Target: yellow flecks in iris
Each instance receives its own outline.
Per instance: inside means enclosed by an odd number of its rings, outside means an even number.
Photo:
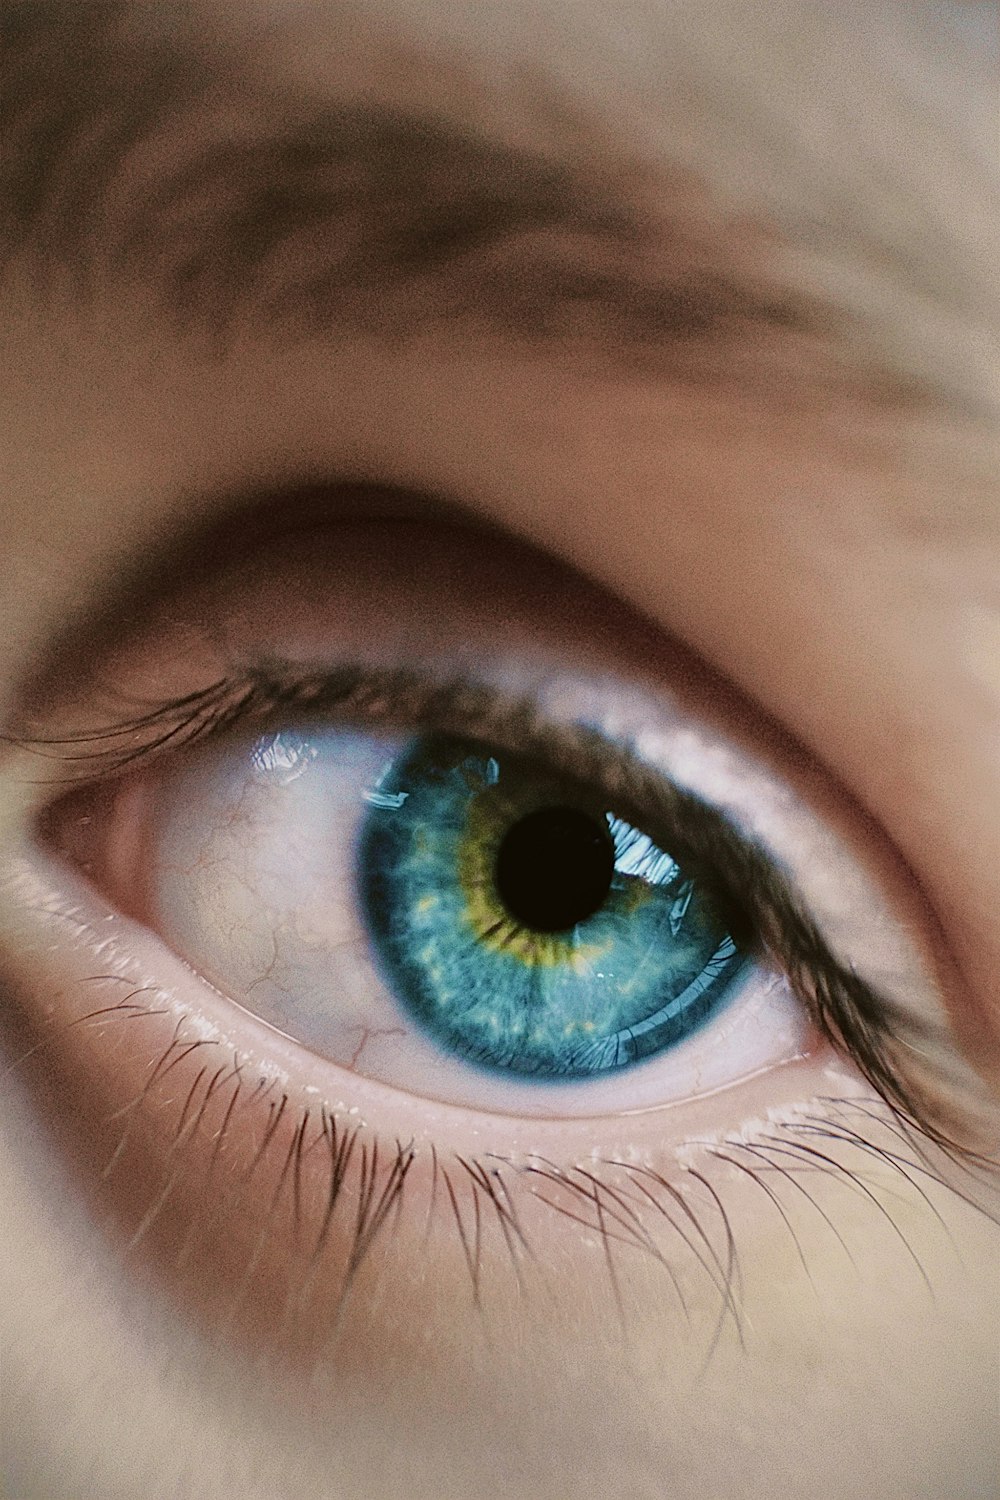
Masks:
[[[421,951],[419,956],[421,963],[428,965],[432,964],[436,956],[433,944],[427,944]]]
[[[592,1034],[595,1030],[595,1024],[592,1020],[581,1021],[575,1020],[567,1023],[563,1029],[563,1037],[569,1037],[578,1031],[588,1034]]]
[[[427,894],[420,898],[416,905],[416,910],[418,914],[425,915],[439,905],[439,897],[434,894]]]
[[[649,900],[657,888],[638,876],[627,876],[618,894],[619,905],[623,915],[631,915]]]
[[[610,939],[603,943],[577,944],[573,946],[571,954],[563,961],[567,962],[575,974],[581,977],[590,977],[592,967],[595,961],[607,955],[611,948],[612,944]]]
[[[493,952],[508,954],[528,966],[549,968],[567,967],[577,974],[586,975],[594,961],[608,954],[610,943],[581,943],[572,937],[535,931],[520,925],[496,901],[480,896],[474,901],[468,901],[466,917],[472,927],[477,941]]]

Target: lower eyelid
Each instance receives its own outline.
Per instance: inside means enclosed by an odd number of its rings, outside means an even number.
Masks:
[[[515,1295],[534,1258],[565,1259],[604,1276],[601,1221],[612,1209],[611,1194],[628,1189],[634,1212],[654,1213],[643,1193],[658,1179],[683,1185],[686,1142],[739,1130],[746,1119],[818,1091],[865,1094],[858,1080],[826,1051],[689,1106],[612,1119],[525,1122],[409,1099],[364,1078],[346,1075],[343,1099],[283,1060],[272,1032],[231,1040],[212,1012],[212,992],[146,932],[91,898],[82,882],[71,890],[42,859],[19,868],[20,952],[35,952],[35,972],[10,975],[10,991],[25,1031],[13,1055],[38,1084],[79,1163],[79,1172],[126,1262],[169,1286],[185,1310],[214,1334],[307,1358],[336,1325],[346,1279],[366,1283],[392,1265],[394,1293],[426,1304],[425,1274],[431,1274],[438,1306],[475,1296],[480,1276],[502,1303]],[[579,1223],[588,1173],[609,1177],[608,1162],[619,1162],[608,1184]],[[707,1316],[717,1314],[718,1289],[709,1276],[702,1291]],[[52,998],[42,1018],[36,997],[47,990]],[[559,1179],[577,1172],[575,1188]]]

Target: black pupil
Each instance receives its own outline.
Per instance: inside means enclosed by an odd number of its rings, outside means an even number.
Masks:
[[[550,807],[530,813],[510,827],[498,850],[495,874],[497,892],[511,916],[526,927],[543,932],[566,931],[594,914],[606,899],[614,873],[615,847],[606,824],[574,807]]]

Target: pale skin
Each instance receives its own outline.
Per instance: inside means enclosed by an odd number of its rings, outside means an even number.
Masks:
[[[142,590],[142,561],[171,540],[206,534],[252,490],[264,513],[251,605],[223,581],[240,520],[209,547],[210,641],[251,629],[312,659],[334,633],[333,567],[312,573],[273,542],[308,482],[323,557],[347,556],[340,482],[379,487],[379,502],[351,499],[352,526],[405,490],[409,561],[433,575],[440,502],[449,526],[487,521],[574,567],[648,624],[587,596],[572,630],[550,602],[545,630],[560,663],[607,659],[795,786],[869,871],[933,970],[937,1050],[909,1073],[950,1138],[995,1154],[1000,1092],[1000,489],[997,485],[996,103],[989,6],[923,16],[867,6],[825,14],[821,37],[813,7],[617,5],[528,0],[501,9],[418,0],[298,7],[199,0],[189,27],[226,89],[132,160],[135,177],[259,113],[384,104],[610,182],[661,226],[641,268],[652,278],[705,258],[848,315],[849,336],[799,323],[723,329],[724,352],[616,359],[585,331],[535,348],[462,318],[393,329],[321,326],[284,343],[241,314],[221,350],[164,315],[145,271],[80,298],[66,278],[43,286],[27,248],[11,257],[0,338],[0,720],[72,728],[88,673],[192,687],[212,679],[211,649],[179,647],[185,577]],[[673,1080],[669,1107],[552,1119],[411,1098],[365,1076],[368,1024],[340,1070],[250,1024],[235,1043],[226,997],[198,983],[158,937],[34,857],[32,828],[47,799],[9,746],[0,762],[0,982],[13,999],[0,1118],[3,1411],[0,1476],[13,1500],[189,1496],[351,1500],[556,1500],[593,1493],[608,1499],[981,1500],[997,1481],[999,1188],[991,1168],[950,1167],[896,1123],[852,1059],[823,1043],[694,1101]],[[309,1264],[292,1211],[262,1211],[281,1186],[281,1151],[248,1175],[270,1117],[254,1118],[206,1171],[224,1122],[225,1081],[189,1129],[184,1098],[200,1084],[191,1058],[149,1083],[183,1013],[259,1080],[281,1077],[288,1119],[363,1120],[380,1141],[415,1140],[411,1203],[376,1245],[343,1303],[341,1260]],[[597,1230],[516,1199],[534,1257],[513,1277],[501,1234],[466,1243],[433,1220],[431,1163],[475,1152],[556,1161],[562,1172],[628,1160],[632,1208],[658,1254],[620,1254]],[[747,1172],[760,1156],[700,1157],[695,1141],[758,1141],[765,1124],[852,1126],[911,1170],[841,1140],[805,1195],[785,1178],[780,1212]],[[109,972],[157,1000],[136,1028],[70,1028],[88,984]],[[712,1190],[725,1202],[698,1267],[635,1183],[673,1185],[705,1224]],[[356,542],[366,615],[359,643],[374,635],[392,567]],[[393,579],[398,637],[419,637],[435,607]],[[497,550],[471,597],[495,601],[526,564]],[[123,576],[140,582],[118,632],[87,633]],[[321,1212],[325,1180],[304,1169],[302,1219]],[[171,7],[135,6],[134,36],[151,36]],[[488,602],[462,638],[493,650]],[[121,1148],[120,1114],[140,1094],[139,1125]],[[71,685],[40,675],[57,645]],[[79,620],[82,661],[65,647],[66,626]]]

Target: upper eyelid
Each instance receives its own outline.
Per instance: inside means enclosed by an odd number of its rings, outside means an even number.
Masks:
[[[53,622],[49,637],[38,642],[11,694],[5,719],[0,720],[0,747],[17,735],[19,725],[49,718],[92,659],[118,647],[160,602],[173,599],[181,585],[187,587],[216,572],[221,558],[229,565],[294,535],[325,531],[345,521],[444,521],[458,524],[464,531],[505,532],[494,523],[478,517],[445,495],[343,474],[326,482],[282,480],[269,485],[232,483],[200,495],[192,516],[155,538],[142,537],[143,545],[113,564],[94,584],[94,594],[68,598],[61,619]]]
[[[556,734],[540,720],[530,698],[497,703],[496,689],[462,679],[429,680],[407,669],[379,673],[367,668],[346,668],[337,673],[305,672],[271,663],[237,678],[219,680],[200,692],[156,706],[97,732],[18,741],[28,751],[51,748],[58,760],[74,756],[69,746],[90,743],[99,747],[79,755],[97,777],[118,775],[165,749],[178,750],[247,724],[265,727],[281,713],[341,714],[353,722],[422,728],[421,715],[434,727],[500,743],[523,754],[558,755],[558,769],[617,798],[623,814],[650,819],[658,800],[664,835],[654,820],[647,830],[655,837],[692,839],[694,855],[731,880],[731,899],[749,908],[754,930],[762,935],[822,1034],[848,1054],[868,1081],[900,1115],[940,1144],[955,1145],[946,1128],[934,1119],[930,1103],[909,1088],[892,1059],[891,1044],[919,1047],[925,1031],[913,1015],[901,1012],[835,956],[792,884],[769,856],[718,811],[636,762],[625,745],[617,746],[586,726],[561,726]],[[117,739],[126,742],[120,753],[112,747]]]

